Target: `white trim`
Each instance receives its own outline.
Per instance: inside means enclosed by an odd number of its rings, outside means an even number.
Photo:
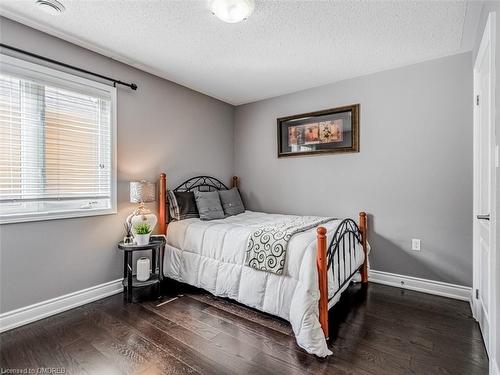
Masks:
[[[111,215],[117,214],[117,208],[109,208],[107,209],[93,209],[73,211],[55,212],[55,211],[49,214],[31,214],[13,215],[6,217],[0,217],[0,225],[27,222],[45,221],[52,220],[66,219],[84,217],[94,216]]]
[[[476,308],[474,292],[474,286],[471,290],[471,294],[470,296],[469,303],[473,319],[477,321]]]
[[[478,270],[479,264],[479,258],[476,240],[478,234],[477,221],[474,216],[477,211],[478,200],[477,195],[477,190],[478,170],[477,166],[478,162],[478,149],[477,145],[478,131],[478,127],[477,125],[479,116],[476,101],[478,93],[478,72],[473,68],[473,91],[472,95],[473,115],[473,186],[473,208],[471,213],[473,222],[473,278],[473,291],[479,288],[480,283]],[[475,320],[478,320],[480,315],[479,306],[476,302],[475,298],[472,298],[471,302],[472,310],[472,314]]]
[[[491,138],[490,142],[491,156],[490,207],[489,272],[487,301],[489,306],[487,321],[483,325],[488,325],[482,328],[488,331],[483,333],[486,349],[489,355],[490,372],[498,371],[498,367],[493,358],[496,352],[497,341],[496,334],[496,326],[498,318],[498,304],[495,293],[495,287],[498,279],[496,267],[497,243],[496,222],[497,218],[496,205],[496,192],[498,187],[496,179],[496,155],[497,139],[495,139],[496,101],[496,75],[495,64],[497,43],[496,12],[490,12],[482,34],[480,45],[474,63],[473,73],[474,77],[474,96],[479,95],[478,74],[478,65],[484,57],[485,53],[489,52],[490,85],[489,89],[490,103]],[[481,284],[481,279],[478,238],[479,234],[478,221],[474,216],[479,214],[478,209],[478,136],[477,132],[479,119],[478,109],[474,102],[474,149],[473,214],[473,288],[478,289]],[[476,319],[484,319],[482,305],[473,299],[473,314]]]
[[[48,85],[61,85],[65,88],[72,88],[81,93],[85,93],[89,95],[96,95],[103,98],[111,98],[113,91],[116,91],[116,88],[110,85],[82,77],[59,70],[51,68],[41,64],[32,62],[19,58],[8,55],[2,52],[0,55],[0,64],[2,64],[2,71],[27,79],[34,79]]]
[[[472,292],[472,288],[470,287],[452,284],[414,277],[397,274],[374,270],[369,270],[369,281],[372,282],[416,291],[441,296],[470,302]]]
[[[491,359],[490,362],[490,374],[493,375],[500,375],[500,369],[498,363],[495,359]]]
[[[54,84],[66,88],[73,89],[77,92],[96,96],[110,100],[111,104],[111,111],[110,115],[111,127],[111,166],[110,170],[111,174],[110,191],[111,195],[110,200],[111,206],[107,208],[81,209],[73,209],[66,211],[56,211],[28,213],[8,214],[0,215],[0,225],[23,222],[39,221],[116,214],[117,212],[117,89],[115,87],[62,71],[0,53],[0,66],[3,71],[18,75],[18,76],[39,81],[44,84]]]
[[[500,375],[500,372],[496,356],[498,345],[498,339],[496,334],[499,315],[499,301],[497,300],[495,291],[499,280],[498,270],[496,268],[498,253],[498,233],[496,232],[498,216],[497,210],[496,212],[499,182],[496,178],[497,175],[496,170],[498,167],[496,160],[498,156],[497,152],[499,139],[497,134],[494,133],[497,126],[496,122],[498,114],[496,112],[498,98],[496,97],[497,87],[497,78],[496,63],[498,43],[498,30],[495,12],[490,12],[488,18],[491,35],[491,52],[492,56],[491,77],[491,99],[492,107],[491,112],[494,142],[493,140],[493,153],[492,162],[494,166],[492,169],[492,190],[497,192],[492,194],[491,230],[492,234],[491,239],[491,249],[490,282],[493,287],[490,290],[491,297],[490,316],[491,319],[490,324],[490,366],[497,375]]]
[[[122,279],[119,279],[88,288],[51,299],[0,314],[0,333],[32,322],[33,322],[91,302],[122,292],[123,288]]]

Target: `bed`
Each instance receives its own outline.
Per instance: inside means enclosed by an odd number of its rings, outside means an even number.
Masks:
[[[229,298],[256,309],[286,319],[291,323],[298,345],[309,353],[324,357],[332,353],[327,346],[329,336],[328,311],[339,299],[341,294],[352,281],[368,282],[368,250],[366,213],[360,212],[358,226],[352,219],[332,219],[317,227],[293,235],[289,241],[283,273],[279,275],[252,268],[245,264],[245,254],[249,236],[263,226],[272,226],[295,218],[295,216],[248,211],[222,219],[203,221],[198,218],[190,218],[178,221],[169,221],[169,215],[166,176],[163,172],[160,177],[159,210],[159,233],[168,234],[163,261],[163,272],[164,276],[208,291],[217,296]],[[218,179],[207,176],[197,176],[186,181],[172,191],[198,191],[228,190],[227,186]],[[238,187],[238,177],[233,177],[231,187]]]

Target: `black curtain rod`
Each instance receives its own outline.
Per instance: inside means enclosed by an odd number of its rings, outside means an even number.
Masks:
[[[118,84],[129,87],[133,90],[137,90],[137,85],[133,83],[128,83],[109,77],[96,73],[77,67],[55,60],[33,53],[11,46],[1,43],[0,42],[0,47],[4,48],[38,59],[67,68],[83,73],[98,77],[102,79],[110,81],[114,83],[115,85]]]

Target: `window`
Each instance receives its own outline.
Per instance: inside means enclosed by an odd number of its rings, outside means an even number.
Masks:
[[[0,223],[116,213],[116,123],[115,119],[116,97],[116,88],[7,56],[0,55]]]

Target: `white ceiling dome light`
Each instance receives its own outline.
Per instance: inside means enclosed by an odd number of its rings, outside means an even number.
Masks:
[[[254,0],[209,0],[209,7],[213,14],[223,21],[229,23],[236,23],[246,19],[251,15],[254,9],[255,4]]]
[[[38,7],[45,12],[50,14],[53,15],[58,15],[65,11],[65,8],[63,4],[56,0],[36,0],[35,2]]]

